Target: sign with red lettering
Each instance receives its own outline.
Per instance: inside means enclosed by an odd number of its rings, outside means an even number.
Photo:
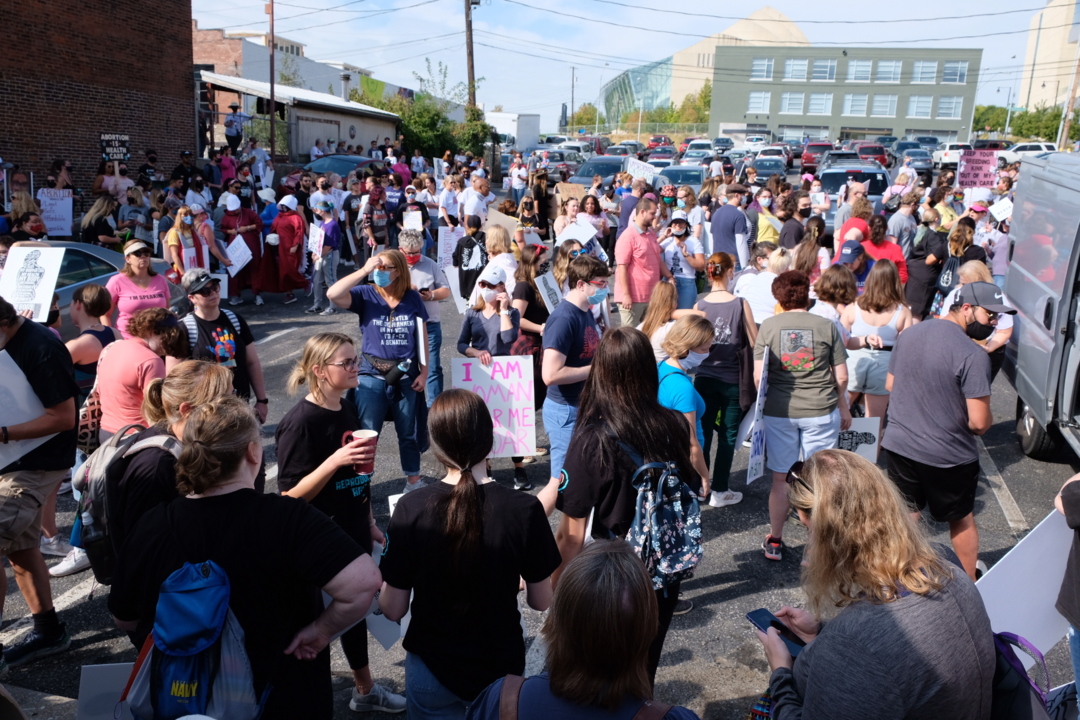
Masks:
[[[490,365],[484,366],[478,358],[451,359],[451,387],[465,389],[477,393],[484,400],[492,417],[494,428],[494,445],[489,457],[530,456],[536,452],[536,418],[534,392],[532,356],[492,356]]]

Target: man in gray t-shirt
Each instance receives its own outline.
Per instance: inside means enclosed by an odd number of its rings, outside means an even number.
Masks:
[[[889,219],[887,233],[902,249],[905,259],[909,257],[913,248],[913,241],[918,227],[918,223],[913,216],[921,196],[916,192],[909,192],[902,197],[900,207]]]
[[[443,390],[443,374],[440,359],[442,332],[439,310],[440,302],[450,297],[450,292],[443,269],[432,259],[423,255],[423,237],[419,231],[406,229],[399,233],[399,249],[404,253],[409,266],[412,288],[420,293],[429,317],[426,323],[428,342],[428,366],[429,372],[426,387],[426,401],[428,408]]]
[[[881,445],[887,457],[889,476],[917,512],[928,506],[934,520],[949,523],[954,548],[969,575],[974,579],[979,540],[973,513],[979,470],[978,436],[983,435],[993,423],[990,405],[990,359],[983,346],[976,343],[993,335],[999,314],[1017,312],[1005,305],[1001,291],[991,283],[976,282],[963,285],[956,303],[943,318],[920,322],[901,333],[892,352],[886,386],[890,393],[889,420]]]

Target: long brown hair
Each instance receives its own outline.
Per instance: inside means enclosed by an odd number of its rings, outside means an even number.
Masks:
[[[877,215],[872,215],[867,222],[870,230],[869,242],[876,247],[880,247],[886,242],[887,226],[887,222],[884,217]]]
[[[643,319],[642,332],[651,339],[652,335],[662,326],[671,320],[672,312],[677,309],[678,303],[677,290],[673,283],[661,282],[655,285],[650,297],[647,311]]]
[[[949,235],[949,251],[952,256],[957,257],[961,257],[972,244],[974,236],[973,229],[963,223],[958,222]]]
[[[825,226],[824,220],[819,215],[808,219],[803,238],[793,251],[793,258],[792,269],[797,270],[810,277],[819,264],[818,252],[823,246],[821,242],[824,234]]]
[[[856,301],[857,306],[865,311],[877,313],[884,313],[895,309],[906,302],[903,288],[897,267],[891,260],[883,259],[876,261],[867,278],[863,295],[859,296]]]
[[[514,277],[517,283],[527,283],[531,285],[538,298],[540,291],[536,284],[535,280],[538,270],[538,265],[537,260],[541,253],[547,250],[542,251],[535,245],[528,245],[521,252],[521,259],[515,272]]]
[[[567,281],[569,265],[572,259],[570,253],[575,249],[579,250],[583,249],[581,243],[575,240],[567,240],[558,246],[556,253],[552,271],[557,284],[560,290]]]
[[[614,712],[629,696],[639,700],[650,699],[653,693],[648,671],[648,653],[658,626],[658,609],[655,592],[641,561],[623,540],[604,540],[593,543],[568,565],[560,580],[541,632],[547,644],[547,663],[551,693],[580,706],[598,706]]]

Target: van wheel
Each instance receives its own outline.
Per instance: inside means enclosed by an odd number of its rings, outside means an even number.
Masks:
[[[1016,432],[1021,450],[1026,456],[1039,460],[1049,460],[1056,456],[1062,445],[1063,439],[1057,430],[1053,428],[1048,429],[1043,427],[1034,416],[1029,407],[1022,399],[1017,398],[1017,419]]]

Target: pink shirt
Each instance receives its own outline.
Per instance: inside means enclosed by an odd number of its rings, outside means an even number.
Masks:
[[[627,228],[618,238],[615,249],[616,265],[626,265],[628,288],[620,286],[617,273],[614,298],[617,303],[625,302],[628,290],[630,302],[639,303],[648,302],[652,291],[661,278],[661,252],[656,233],[650,229],[643,234],[632,221]]]
[[[119,312],[116,327],[125,339],[131,338],[127,331],[127,325],[132,316],[142,310],[150,308],[168,308],[170,297],[168,283],[162,275],[156,275],[150,278],[150,282],[146,289],[141,288],[130,278],[122,273],[118,273],[107,281],[106,287],[112,297],[114,303]]]
[[[146,426],[141,410],[145,388],[154,378],[164,378],[166,374],[163,359],[151,350],[144,339],[133,338],[114,342],[107,347],[97,369],[97,385],[101,398],[102,411],[101,428],[108,432],[114,433],[128,425],[137,423]]]

